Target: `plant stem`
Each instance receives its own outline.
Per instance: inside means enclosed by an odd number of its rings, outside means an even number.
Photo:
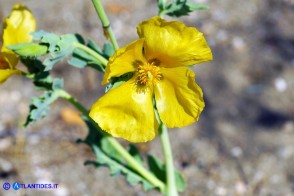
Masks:
[[[160,11],[158,15],[162,18],[164,18],[164,16],[166,12],[167,11],[164,10]]]
[[[167,184],[166,195],[171,196],[178,196],[178,193],[176,187],[175,176],[175,172],[173,164],[173,160],[171,147],[168,134],[168,130],[166,126],[162,123],[160,129],[160,137],[162,145],[165,158],[166,168],[166,174]]]
[[[167,2],[166,0],[161,0],[162,7],[159,11],[158,15],[162,18],[164,17],[166,10],[165,10]]]
[[[75,47],[80,49],[86,52],[91,55],[95,58],[100,62],[101,62],[104,67],[103,68],[104,70],[108,62],[108,60],[106,59],[101,55],[95,51],[88,47],[82,44],[78,43],[74,43],[74,45]]]
[[[101,2],[100,0],[92,0],[93,3],[97,13],[102,23],[103,28],[104,32],[104,34],[108,40],[109,38],[115,50],[117,50],[119,47],[114,34],[110,25],[109,19],[108,18],[105,12]]]
[[[124,147],[115,139],[106,133],[105,132],[101,132],[101,133],[109,142],[124,159],[128,162],[129,166],[135,170],[136,171],[149,182],[156,187],[158,187],[162,193],[165,192],[165,184],[157,178],[147,170],[141,165],[130,155],[128,151],[126,151]],[[61,92],[60,90],[61,97],[68,101],[80,111],[88,118],[93,126],[95,126],[97,130],[101,130],[99,126],[97,124],[88,114],[88,110],[69,94],[66,91],[62,90]]]
[[[163,194],[165,191],[165,184],[157,178],[136,161],[113,137],[108,137],[108,140],[117,151],[118,152],[119,152],[121,156],[123,156],[126,161],[128,162],[129,166],[130,166],[148,181],[153,185],[156,187],[158,187]]]

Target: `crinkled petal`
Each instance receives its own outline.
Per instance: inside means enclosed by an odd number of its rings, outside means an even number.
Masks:
[[[29,42],[32,40],[32,36],[29,34],[34,31],[35,31],[36,27],[36,22],[31,12],[27,7],[23,5],[18,4],[13,7],[13,9],[9,17],[6,18],[4,23],[3,40],[3,44],[1,50],[1,51],[7,55],[5,55],[6,59],[9,64],[11,69],[13,69],[16,65],[18,61],[18,57],[10,50],[6,48],[6,46],[24,42]]]
[[[203,94],[201,89],[195,82],[195,75],[192,70],[184,67],[180,67],[176,68],[162,68],[161,71],[163,76],[162,80],[158,81],[155,85],[154,91],[155,95],[157,109],[160,117],[163,123],[169,128],[186,126],[198,120],[199,116],[202,111],[204,107]]]
[[[137,28],[138,33],[139,37],[145,39],[144,48],[145,56],[147,60],[156,59],[160,60],[162,62],[161,66],[168,67],[191,66],[191,65],[207,61],[212,60],[212,54],[210,49],[206,42],[203,34],[193,27],[186,27],[183,23],[176,21],[168,22],[156,16],[152,18],[139,24]]]
[[[16,4],[13,8],[10,15],[5,21],[4,26],[2,51],[6,51],[6,50],[10,51],[5,47],[8,45],[15,44],[23,42],[29,42],[32,40],[32,36],[29,34],[34,31],[35,31],[36,27],[36,22],[31,12],[26,6],[20,4]]]
[[[14,69],[0,69],[0,84],[1,84],[7,80],[5,79],[7,79],[11,76],[15,74],[20,74],[21,72],[21,71]]]
[[[145,62],[145,60],[142,53],[144,39],[140,39],[135,41],[116,51],[116,53],[109,60],[109,62],[107,66],[102,84],[104,84],[108,83],[110,78],[113,77],[118,77],[126,73],[133,72],[136,70],[136,63],[140,61],[141,62]]]
[[[90,111],[90,116],[94,121],[98,123],[101,128],[115,137],[123,138],[129,141],[134,142],[145,142],[154,139],[157,134],[158,129],[158,125],[153,108],[152,99],[152,93],[150,89],[138,90],[136,84],[136,78],[134,77],[120,86],[109,91],[96,102],[92,107]]]

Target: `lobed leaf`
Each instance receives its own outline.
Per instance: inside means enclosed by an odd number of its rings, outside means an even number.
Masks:
[[[85,143],[91,147],[96,156],[96,161],[88,161],[85,163],[86,165],[91,164],[95,165],[97,167],[108,167],[111,175],[115,176],[120,174],[125,176],[128,183],[133,186],[137,185],[140,182],[143,186],[143,190],[147,191],[155,187],[143,178],[141,175],[129,168],[127,164],[123,160],[121,156],[110,144],[106,138],[109,136],[104,136],[99,132],[97,132],[97,127],[92,124],[89,118],[83,116],[84,119],[88,127],[89,131],[87,136],[84,140],[80,140],[77,142],[81,142]],[[129,148],[135,156],[139,163],[142,163],[142,160],[139,160],[138,150],[134,146]]]
[[[138,183],[142,183],[143,187],[144,190],[147,191],[155,187],[152,185],[147,181],[135,172],[131,170],[127,167],[113,159],[107,154],[100,149],[97,145],[93,145],[92,147],[97,157],[95,162],[91,161],[88,161],[84,164],[88,165],[89,164],[93,164],[97,167],[100,167],[105,166],[109,168],[111,176],[115,176],[121,174],[125,176],[128,183],[133,186],[137,185]]]
[[[199,10],[208,9],[208,6],[204,5],[200,5],[191,3],[187,0],[177,0],[165,6],[163,5],[162,1],[158,0],[158,7],[160,12],[173,17],[178,17],[182,16],[189,15],[189,13],[195,11],[195,10]]]
[[[44,118],[47,114],[49,111],[49,105],[53,103],[59,96],[58,92],[56,91],[45,91],[44,94],[39,97],[36,97],[32,99],[32,102],[30,106],[30,111],[26,121],[24,125],[25,127],[35,122],[40,119]]]

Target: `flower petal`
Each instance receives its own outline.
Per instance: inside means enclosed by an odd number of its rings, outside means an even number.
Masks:
[[[1,84],[7,80],[5,79],[7,79],[12,75],[16,74],[20,74],[21,72],[21,71],[14,69],[0,69],[0,84]]]
[[[116,51],[116,53],[109,60],[109,62],[107,66],[102,84],[104,84],[108,83],[110,78],[113,77],[117,77],[130,72],[134,72],[136,69],[135,63],[139,61],[144,62],[145,62],[145,60],[142,53],[144,39],[140,39],[135,41]]]
[[[29,42],[32,40],[32,36],[29,34],[34,31],[35,31],[36,27],[36,22],[31,12],[27,7],[23,5],[18,4],[14,6],[12,11],[10,15],[5,21],[4,26],[2,51],[8,50],[9,51],[6,47],[8,45],[15,44],[23,42]]]
[[[162,68],[161,70],[163,77],[163,79],[157,82],[154,89],[155,96],[157,109],[160,117],[162,121],[166,126],[170,128],[177,127],[182,127],[190,124],[198,120],[199,116],[202,111],[204,107],[203,95],[201,89],[195,82],[195,75],[192,70],[184,67],[180,67],[176,68]]]
[[[154,139],[157,134],[158,129],[158,125],[153,108],[152,99],[152,93],[150,89],[145,89],[145,91],[141,91],[137,89],[136,83],[136,77],[134,77],[120,86],[110,90],[95,103],[92,107],[90,111],[90,116],[94,121],[98,123],[101,128],[115,137],[120,137],[132,142],[145,142]]]
[[[9,64],[11,69],[15,67],[17,63],[18,59],[16,55],[10,50],[6,48],[6,46],[19,43],[25,42],[29,42],[32,40],[32,36],[29,34],[34,31],[35,31],[36,27],[36,22],[31,12],[27,7],[23,5],[18,4],[13,7],[13,9],[9,17],[7,17],[4,23],[3,40],[3,44],[1,50],[4,53],[6,53],[6,58]]]
[[[207,61],[212,60],[212,54],[210,49],[202,33],[195,28],[191,27],[186,27],[183,23],[175,21],[168,22],[161,18],[157,16],[150,19],[139,24],[137,28],[138,33],[139,37],[145,39],[144,46],[145,56],[147,60],[156,59],[162,62],[161,66],[166,67],[192,66],[191,65]]]

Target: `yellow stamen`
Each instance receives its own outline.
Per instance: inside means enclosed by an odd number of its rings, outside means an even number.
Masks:
[[[137,74],[138,72],[138,83],[142,85],[149,86],[154,85],[157,80],[161,80],[162,78],[162,74],[160,73],[160,69],[158,65],[161,63],[156,59],[154,59],[145,64],[142,63],[138,64],[138,69]]]

